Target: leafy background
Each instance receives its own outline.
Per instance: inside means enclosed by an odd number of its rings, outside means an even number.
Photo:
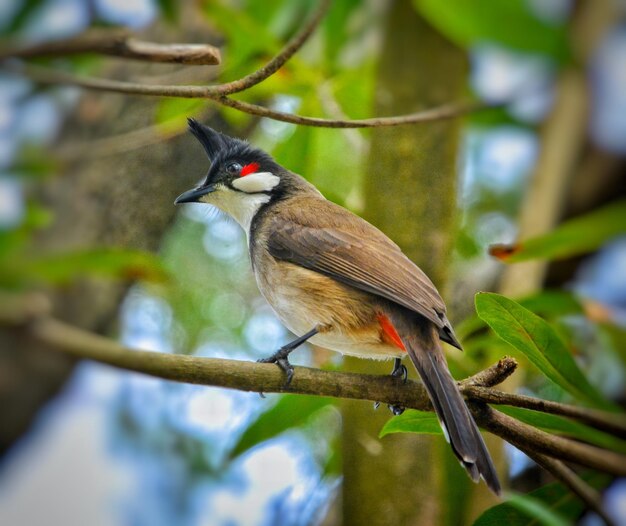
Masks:
[[[453,259],[452,300],[466,353],[449,355],[454,375],[465,376],[509,353],[521,361],[524,373],[522,392],[556,400],[620,411],[624,402],[626,295],[626,202],[618,199],[624,184],[610,188],[611,201],[566,222],[549,234],[515,245],[518,213],[540,152],[542,123],[552,108],[558,75],[576,62],[568,25],[576,6],[567,1],[415,0],[412,6],[442,34],[467,51],[472,66],[467,91],[488,101],[509,101],[505,107],[466,118],[460,152],[458,205],[460,218]],[[334,400],[289,396],[260,398],[256,395],[168,383],[81,363],[59,396],[43,409],[28,434],[6,454],[0,467],[0,523],[9,524],[120,524],[321,524],[341,487],[341,414]],[[198,206],[184,208],[163,240],[158,254],[113,246],[88,246],[56,253],[39,249],[38,237],[55,219],[36,189],[42,184],[55,184],[68,166],[56,141],[80,103],[76,90],[40,87],[0,71],[0,287],[15,291],[41,287],[58,291],[83,277],[131,285],[120,308],[117,336],[124,344],[161,351],[250,360],[267,355],[290,337],[258,294],[250,273],[244,237],[233,223]],[[282,71],[240,98],[307,115],[371,117],[385,5],[377,2],[335,2],[316,36]],[[158,101],[144,116],[154,138],[137,155],[155,155],[160,142],[184,133],[186,117],[212,118],[270,152],[286,167],[304,175],[330,199],[361,213],[371,132],[353,130],[337,133],[256,119],[203,101],[170,99]],[[314,1],[199,1],[196,15],[222,47],[224,64],[219,81],[234,80],[262,65],[298,27]],[[126,25],[139,29],[153,23],[176,29],[186,15],[177,1],[132,1],[26,0],[1,3],[0,28],[3,39],[32,40],[61,37],[94,25]],[[588,147],[622,168],[626,146],[625,109],[626,31],[618,8],[588,64],[591,108]],[[510,448],[506,450],[513,493],[480,516],[474,524],[595,524],[579,503],[558,484],[546,482],[527,458]],[[536,259],[575,261],[575,270],[564,279],[548,278],[545,289],[517,301],[490,292],[476,296],[476,315],[471,302],[474,291],[495,289],[504,264],[487,253],[494,243],[507,243],[506,251],[491,250],[506,263]],[[539,427],[622,452],[624,441],[561,418],[510,408],[506,412]],[[399,432],[440,433],[433,415],[408,412],[387,422],[380,435]],[[617,514],[626,496],[625,483],[589,472],[588,483],[605,490],[606,505]],[[297,353],[296,363],[338,368],[341,358],[311,348]],[[101,59],[83,57],[56,63],[83,73],[102,71]]]

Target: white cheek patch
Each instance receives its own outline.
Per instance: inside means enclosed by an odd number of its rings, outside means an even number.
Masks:
[[[250,193],[257,193],[270,191],[279,184],[280,178],[270,172],[257,172],[237,179],[232,182],[233,187],[243,192]]]

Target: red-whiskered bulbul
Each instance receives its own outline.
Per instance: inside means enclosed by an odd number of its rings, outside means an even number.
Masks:
[[[440,344],[440,340],[462,349],[446,316],[446,307],[433,283],[386,235],[360,217],[325,199],[317,189],[303,178],[279,165],[271,156],[241,140],[229,137],[190,119],[189,128],[205,149],[211,163],[207,176],[199,186],[180,195],[174,203],[200,202],[213,205],[234,218],[246,232],[252,265],[259,289],[286,327],[299,337],[262,361],[276,363],[286,372],[288,384],[293,374],[293,368],[288,360],[289,353],[307,340],[320,346],[349,355],[372,359],[395,359],[393,375],[406,377],[406,370],[400,360],[408,354],[424,383],[444,432],[454,452],[473,480],[478,481],[481,476],[496,494],[500,492],[500,484],[490,456],[476,425],[448,369]]]

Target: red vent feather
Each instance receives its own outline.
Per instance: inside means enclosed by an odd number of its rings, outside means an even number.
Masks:
[[[406,352],[406,349],[400,337],[392,323],[387,316],[381,313],[377,313],[377,318],[383,333],[383,340],[387,343],[395,346]]]

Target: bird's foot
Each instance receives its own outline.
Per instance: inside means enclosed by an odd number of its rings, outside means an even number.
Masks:
[[[257,362],[262,363],[276,363],[285,374],[287,378],[285,383],[284,388],[288,388],[293,378],[294,372],[294,368],[289,361],[288,357],[293,348],[286,346],[280,349],[269,357],[258,359]]]
[[[395,378],[402,378],[404,384],[406,384],[408,377],[408,371],[405,365],[402,363],[400,358],[396,358],[394,362],[394,367],[390,375]]]
[[[400,358],[396,358],[394,362],[394,367],[390,375],[394,378],[401,378],[403,383],[406,384],[408,377],[408,371],[405,365],[402,363]],[[388,408],[393,414],[395,416],[401,415],[405,411],[404,407],[398,404],[388,404]]]
[[[394,416],[398,416],[402,414],[405,410],[405,407],[402,406],[398,404],[388,404],[388,408],[392,413]]]
[[[396,358],[394,362],[394,367],[390,375],[394,378],[401,378],[404,384],[407,382],[408,376],[408,371],[405,365],[403,365],[400,358]],[[398,404],[388,404],[388,407],[395,417],[401,414],[405,411],[404,407]],[[377,410],[380,405],[380,402],[374,402],[374,409]]]
[[[391,411],[394,416],[396,416],[400,415],[405,411],[404,407],[398,404],[387,404],[388,409]],[[382,402],[376,402],[373,404],[374,410],[378,409],[381,403]]]

